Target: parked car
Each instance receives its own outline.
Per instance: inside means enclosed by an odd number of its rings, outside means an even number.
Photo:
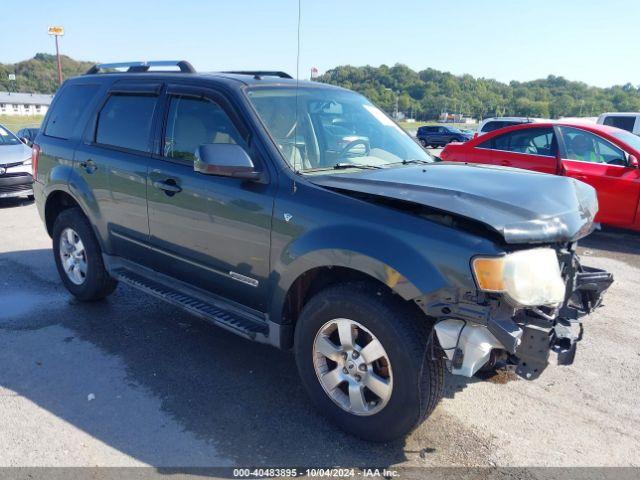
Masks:
[[[7,128],[0,124],[0,198],[25,196],[33,200],[33,191],[32,186],[33,182],[31,157],[32,157],[31,149],[26,146],[20,139]]]
[[[529,117],[492,117],[482,120],[478,126],[476,135],[474,137],[480,136],[485,134],[505,127],[522,124],[541,122],[546,120]]]
[[[16,134],[21,141],[30,147],[31,147],[33,143],[39,132],[39,128],[24,128],[20,130]]]
[[[637,135],[640,135],[640,112],[612,112],[608,113],[604,113],[598,117],[597,122],[599,124],[615,127],[625,130]]]
[[[436,147],[445,145],[452,142],[464,142],[473,137],[454,127],[443,125],[436,125],[434,126],[423,126],[418,128],[416,136],[422,146],[427,147]]]
[[[281,72],[236,72],[199,74],[186,62],[177,63],[183,73],[147,71],[170,62],[134,62],[126,73],[108,73],[98,64],[85,75],[67,80],[57,92],[34,147],[36,206],[53,241],[53,254],[62,283],[78,300],[93,301],[110,295],[119,281],[175,305],[243,337],[293,351],[301,379],[315,406],[347,431],[367,439],[385,441],[408,433],[433,411],[442,396],[445,369],[467,377],[501,363],[512,365],[522,378],[535,379],[547,366],[550,350],[557,351],[560,364],[571,364],[580,334],[580,318],[597,307],[612,279],[609,273],[579,265],[574,243],[592,231],[597,205],[594,189],[573,179],[484,167],[437,163],[388,116],[357,93],[330,85],[295,80]],[[369,139],[336,156],[325,145],[323,115],[339,116],[355,134]]]
[[[640,138],[624,130],[597,124],[581,124],[570,122],[555,122],[520,125],[502,129],[462,145],[450,145],[440,155],[442,160],[514,167],[575,178],[594,187],[598,193],[599,209],[596,221],[619,227],[640,230],[640,170],[637,165],[640,154]]]

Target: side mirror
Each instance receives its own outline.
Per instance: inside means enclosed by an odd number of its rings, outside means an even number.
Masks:
[[[28,145],[29,145],[29,139],[25,137],[20,137],[20,141],[25,144]]]
[[[194,171],[203,174],[239,178],[250,180],[258,180],[261,176],[260,172],[256,171],[254,164],[248,154],[242,146],[235,144],[221,144],[205,144],[198,147],[194,164]]]
[[[635,168],[639,168],[640,166],[640,164],[637,157],[633,155],[629,155],[628,159],[628,163],[630,167]]]

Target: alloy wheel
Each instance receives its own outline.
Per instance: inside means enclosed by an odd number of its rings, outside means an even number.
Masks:
[[[340,407],[349,413],[361,416],[373,415],[383,409],[391,398],[393,383],[391,364],[388,355],[379,340],[367,329],[359,323],[349,319],[341,318],[331,320],[323,325],[317,333],[313,346],[313,358],[316,375],[327,395]]]
[[[87,271],[87,260],[85,248],[81,239],[75,230],[67,227],[62,231],[60,236],[59,251],[60,259],[64,270],[69,280],[76,285],[82,285],[86,279]]]

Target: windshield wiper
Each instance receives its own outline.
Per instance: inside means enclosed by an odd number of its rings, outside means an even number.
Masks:
[[[413,164],[431,164],[435,162],[425,160],[417,159],[410,159],[408,160],[404,160],[396,162],[392,162],[385,165],[396,165],[400,164],[404,165]]]
[[[367,169],[378,169],[382,168],[382,167],[375,165],[360,164],[342,163],[336,163],[332,168],[337,170],[342,169],[354,168]]]
[[[302,170],[298,170],[297,173],[304,173],[321,171],[334,170],[341,170],[353,168],[358,169],[380,169],[384,167],[373,165],[360,164],[342,163],[337,163],[332,166],[320,167],[311,168]]]

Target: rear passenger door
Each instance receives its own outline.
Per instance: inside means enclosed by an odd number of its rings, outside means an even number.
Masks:
[[[77,149],[74,167],[92,194],[97,225],[102,230],[101,237],[107,239],[106,252],[143,264],[149,264],[148,246],[149,234],[146,193],[147,170],[153,147],[153,134],[161,88],[161,83],[130,83],[117,83],[110,88],[104,97],[85,133],[85,142]]]
[[[153,159],[148,176],[148,203],[150,231],[156,270],[177,279],[257,310],[265,311],[269,269],[270,231],[274,192],[270,182],[252,182],[235,178],[207,175],[195,172],[193,166],[196,151],[200,145],[214,143],[235,143],[243,146],[251,156],[257,168],[264,171],[265,166],[252,146],[252,139],[248,129],[225,97],[216,91],[194,87],[176,85],[169,86],[164,104],[164,128],[161,155]]]
[[[553,127],[538,127],[536,128],[525,128],[511,131],[491,137],[474,148],[474,155],[469,160],[473,162],[484,163],[518,168],[553,174],[558,174],[558,143]]]

